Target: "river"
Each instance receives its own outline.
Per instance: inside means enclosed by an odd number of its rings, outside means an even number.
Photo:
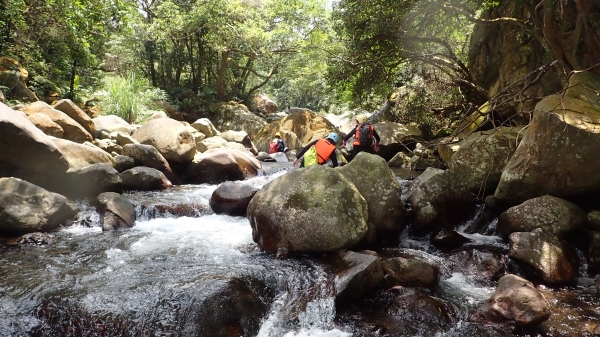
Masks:
[[[387,248],[421,255],[442,267],[442,279],[433,294],[450,303],[456,309],[455,320],[446,328],[429,327],[421,321],[389,316],[380,310],[385,296],[376,295],[342,310],[336,307],[331,291],[332,277],[324,269],[321,260],[308,256],[293,257],[283,261],[259,250],[252,240],[251,226],[246,218],[214,214],[210,209],[209,198],[218,185],[186,185],[159,192],[139,192],[126,194],[136,205],[138,219],[133,229],[102,233],[98,216],[92,207],[82,204],[84,209],[75,223],[52,234],[50,244],[29,244],[0,248],[0,337],[27,336],[211,336],[204,327],[198,326],[197,304],[223,291],[231,279],[256,279],[267,287],[269,306],[259,320],[258,337],[433,336],[579,336],[582,325],[600,321],[600,311],[592,280],[583,268],[577,285],[569,288],[544,289],[558,315],[541,330],[510,333],[501,329],[476,326],[467,322],[468,313],[489,297],[495,289],[495,283],[476,282],[467,274],[444,269],[445,255],[430,245],[427,240],[403,234],[398,247]],[[291,169],[291,164],[268,163],[260,176],[247,180],[243,183],[260,187]],[[475,243],[504,250],[508,247],[495,235],[469,234]],[[408,172],[397,175],[405,188],[410,184]],[[486,226],[493,228],[493,221]]]

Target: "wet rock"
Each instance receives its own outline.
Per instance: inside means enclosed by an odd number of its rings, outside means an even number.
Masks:
[[[506,271],[506,265],[504,256],[496,252],[477,250],[479,249],[470,249],[453,253],[446,257],[446,268],[449,273],[459,272],[473,280],[485,282],[499,279]]]
[[[509,237],[510,249],[509,256],[523,263],[532,268],[533,276],[540,278],[544,282],[550,284],[565,284],[570,282],[577,276],[578,268],[578,263],[577,256],[573,248],[566,242],[561,240],[552,234],[544,231],[541,229],[537,229],[532,232],[514,232]]]
[[[439,280],[439,267],[418,259],[411,259],[400,257],[395,257],[393,258],[383,260],[382,265],[386,274],[391,276],[391,280],[393,283],[406,286],[433,287],[437,285]]]
[[[249,202],[258,190],[258,188],[240,183],[232,182],[224,182],[212,193],[210,200],[210,205],[214,212],[218,214],[226,214],[236,216],[245,216]]]
[[[600,296],[600,275],[598,275],[595,280],[596,287],[598,296]]]
[[[413,321],[417,321],[425,324],[437,326],[440,330],[445,329],[455,323],[457,319],[456,308],[451,304],[439,298],[429,295],[422,291],[412,288],[395,288],[394,292],[398,292],[386,309],[389,314],[401,317],[406,320]]]
[[[123,183],[123,188],[126,190],[137,190],[141,191],[160,190],[166,189],[172,186],[171,182],[166,177],[163,173],[156,169],[142,166],[138,166],[120,173],[120,176]]]
[[[499,216],[497,225],[498,231],[502,237],[507,238],[510,233],[517,232],[530,232],[538,228],[540,228],[557,236],[563,238],[569,233],[584,226],[587,219],[586,214],[576,205],[568,201],[547,195],[528,200],[519,205],[511,207]]]
[[[586,249],[586,255],[589,267],[600,267],[600,232],[594,231],[588,231],[586,236],[588,243]]]
[[[218,281],[220,289],[212,292],[207,296],[199,294],[199,298],[193,301],[193,306],[187,310],[185,315],[181,316],[181,335],[185,336],[208,337],[223,337],[256,336],[269,307],[272,294],[263,283],[257,280],[244,280],[235,278],[226,282]]]
[[[344,250],[338,252],[328,259],[329,263],[333,266],[333,273],[335,274],[336,304],[341,305],[348,304],[370,292],[377,288],[384,278],[382,266],[380,258],[375,255],[358,253],[351,251]]]
[[[95,203],[100,214],[103,231],[107,231],[133,227],[136,219],[136,212],[133,203],[127,198],[117,193],[111,192],[101,193],[96,199]]]
[[[277,160],[275,159],[269,154],[265,152],[259,152],[259,153],[256,157],[256,159],[262,162],[276,162]],[[287,157],[286,158],[287,160]]]
[[[247,213],[252,229],[253,239],[264,251],[275,252],[281,247],[288,248],[291,253],[306,252],[331,252],[346,248],[350,248],[362,240],[367,231],[367,203],[353,184],[341,175],[337,170],[319,165],[315,165],[307,168],[297,169],[274,179],[257,192],[250,202]]]
[[[73,219],[79,210],[75,205],[71,203],[63,196],[46,190],[29,182],[16,178],[0,178],[0,232],[9,235],[18,235],[36,232],[50,231],[56,229],[62,225],[66,225],[69,220]]]
[[[275,160],[277,162],[289,162],[289,159],[285,153],[281,152],[277,152],[275,153],[269,154],[268,156]]]
[[[588,228],[596,231],[600,231],[600,211],[593,211],[587,214],[587,226]]]
[[[473,241],[454,230],[445,229],[441,229],[436,235],[431,238],[433,245],[439,248],[447,251],[458,248],[464,245]]]
[[[26,244],[43,245],[51,244],[56,241],[53,235],[46,233],[34,232],[36,233],[32,233],[26,234],[21,236],[16,239],[16,243],[26,245]]]
[[[498,281],[498,286],[494,294],[469,317],[469,321],[489,325],[502,325],[514,328],[531,326],[539,324],[548,319],[551,315],[550,306],[548,302],[542,293],[534,287],[532,283],[527,280],[514,275],[506,275]]]

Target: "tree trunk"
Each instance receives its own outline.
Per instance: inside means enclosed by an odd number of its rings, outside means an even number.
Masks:
[[[70,81],[69,96],[72,100],[74,97],[74,87],[75,83],[76,71],[77,62],[75,59],[72,64],[71,74],[70,77]]]
[[[225,100],[225,76],[227,67],[229,52],[225,51],[221,53],[221,58],[219,64],[217,75],[217,90],[216,94],[217,94],[216,98],[221,101]]]

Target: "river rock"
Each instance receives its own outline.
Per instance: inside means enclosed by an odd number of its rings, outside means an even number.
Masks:
[[[92,199],[101,193],[106,192],[113,192],[122,193],[123,189],[123,184],[118,171],[111,166],[104,163],[97,163],[79,169],[69,170],[65,176],[60,179],[53,182],[54,190],[72,199],[82,199],[80,198]]]
[[[561,240],[554,235],[541,229],[537,229],[531,232],[515,232],[509,235],[510,248],[509,255],[510,257],[522,262],[532,268],[534,276],[538,277],[544,282],[550,284],[565,284],[570,282],[577,276],[578,270],[578,263],[577,256],[573,248],[566,242]]]
[[[536,105],[534,113],[526,135],[503,171],[499,184],[495,192],[496,199],[508,206],[516,205],[534,197],[546,195],[569,199],[600,190],[600,177],[597,173],[600,169],[600,134],[597,129],[600,118],[600,105],[597,94],[600,90],[600,79],[589,72],[578,72],[569,77],[568,88],[565,93],[546,97]]]
[[[51,138],[43,133],[21,113],[15,111],[0,102],[0,160],[31,171],[45,174],[49,176],[56,174],[63,174],[69,167],[68,162]]]
[[[213,284],[210,289],[203,289],[197,292],[196,298],[190,300],[192,306],[186,309],[185,314],[181,314],[181,328],[180,332],[182,336],[209,337],[257,336],[270,306],[273,295],[262,282],[255,279],[246,279],[235,278],[228,280],[214,280]]]
[[[277,162],[277,160],[269,154],[265,152],[259,152],[259,153],[256,157],[256,159],[262,162]],[[289,162],[289,160],[286,161]],[[277,154],[276,152],[275,154]],[[286,158],[287,160],[287,157]]]
[[[111,192],[106,192],[97,196],[95,203],[100,214],[102,227],[103,231],[107,231],[133,227],[136,219],[136,214],[134,205],[129,199],[117,193]]]
[[[334,254],[328,258],[328,262],[334,267],[332,272],[335,276],[336,300],[336,305],[343,305],[348,304],[370,292],[377,288],[384,278],[381,260],[377,255],[359,253],[347,250],[343,250]]]
[[[121,118],[115,115],[108,115],[104,116],[99,116],[92,119],[94,123],[96,131],[95,138],[101,138],[97,135],[102,132],[108,132],[108,134],[116,131],[121,132],[125,134],[131,134],[133,131],[133,127],[127,122]]]
[[[420,290],[412,288],[404,288],[398,287],[393,290],[398,293],[388,305],[386,309],[388,314],[410,321],[415,322],[415,321],[432,326],[437,326],[439,330],[445,330],[457,320],[456,308],[452,304],[441,299],[430,295]]]
[[[568,201],[558,198],[546,195],[528,200],[519,205],[510,208],[499,216],[497,226],[499,234],[506,239],[510,233],[517,232],[530,232],[538,228],[541,228],[559,237],[564,238],[566,234],[575,230],[583,227],[586,222],[587,218],[586,214],[576,205]]]
[[[471,243],[473,241],[460,233],[454,230],[442,229],[435,234],[435,235],[431,237],[431,241],[433,245],[437,247],[446,251],[452,250],[460,247],[467,243]]]
[[[293,170],[271,181],[255,194],[248,207],[247,216],[252,227],[253,239],[263,251],[275,252],[280,248],[287,248],[290,253],[313,252],[331,252],[346,248],[350,248],[363,239],[368,229],[368,208],[367,203],[355,186],[336,170],[319,165],[314,165],[307,168]]]
[[[251,139],[254,139],[258,132],[267,124],[264,118],[260,117],[249,111],[245,105],[232,102],[216,103],[214,107],[217,111],[217,113],[209,115],[210,120],[218,130],[224,130],[243,131],[247,132]]]
[[[151,120],[147,122],[134,132],[131,136],[142,144],[152,145],[169,161],[185,164],[192,161],[196,152],[196,144],[191,133],[185,127],[181,122],[168,118],[162,118]]]
[[[243,180],[257,175],[262,166],[259,161],[244,152],[233,150],[223,150],[212,150],[205,153],[198,153],[192,162],[186,166],[185,173],[184,183],[193,184],[209,183],[216,184],[226,181]]]
[[[110,166],[114,165],[113,159],[110,154],[95,146],[89,146],[64,139],[52,138],[57,148],[69,162],[69,170],[75,170],[82,169],[93,164],[102,163]]]
[[[439,278],[439,268],[436,266],[424,261],[417,259],[412,259],[401,257],[395,257],[383,260],[382,265],[385,273],[390,276],[385,278],[393,282],[393,283],[405,286],[430,287],[434,287],[438,284]]]
[[[130,144],[141,144],[130,135],[122,132],[115,131],[116,137],[116,141],[120,146],[124,146]],[[113,134],[112,132],[111,135]]]
[[[594,231],[590,231],[588,232],[584,232],[586,237],[585,241],[587,241],[586,250],[585,250],[588,263],[588,267],[595,268],[600,266],[600,232]]]
[[[210,201],[210,205],[214,212],[218,214],[226,214],[236,216],[245,216],[249,202],[258,190],[256,187],[235,182],[227,181],[218,186],[211,196]]]
[[[488,325],[505,325],[513,328],[533,326],[541,323],[549,318],[551,314],[550,305],[546,299],[540,291],[534,287],[532,283],[527,280],[517,276],[508,274],[502,277],[498,282],[498,286],[494,294],[469,317],[470,321]]]
[[[62,138],[64,134],[64,131],[61,126],[54,122],[51,118],[44,114],[40,113],[34,113],[27,116],[27,117],[35,126],[41,130],[47,135],[52,136],[58,138]]]
[[[126,190],[138,190],[142,191],[159,190],[168,189],[166,188],[172,187],[172,183],[168,180],[164,174],[158,170],[153,168],[138,166],[120,173],[120,176],[123,183],[123,188]]]
[[[599,231],[600,231],[600,211],[593,211],[587,214],[587,227],[592,230]]]
[[[128,144],[123,146],[122,154],[129,157],[133,158],[136,166],[143,166],[153,168],[159,170],[166,176],[168,180],[177,185],[180,184],[180,180],[173,171],[169,163],[154,146],[142,144]]]
[[[600,275],[598,275],[595,280],[595,283],[598,296],[600,296]]]
[[[205,136],[207,138],[215,136],[218,136],[220,133],[214,126],[211,121],[207,118],[201,118],[190,125]]]
[[[368,204],[368,222],[369,230],[365,238],[366,244],[371,245],[376,242],[392,242],[398,239],[402,231],[406,225],[406,212],[401,201],[402,189],[396,177],[383,158],[365,152],[361,152],[348,164],[337,170],[347,179],[354,184]]]
[[[11,177],[9,178],[0,178],[0,233],[7,235],[20,235],[28,233],[53,230],[62,225],[66,225],[69,220],[73,219],[79,210],[77,206],[71,203],[63,196],[46,190],[29,182],[16,178]]]
[[[120,173],[124,171],[132,168],[135,167],[135,160],[132,158],[128,156],[121,155],[117,155],[113,157],[114,159],[114,168]]]
[[[41,101],[38,101],[24,106],[19,109],[28,115],[36,113],[44,114],[51,118],[53,122],[59,125],[64,130],[63,138],[77,143],[82,143],[86,141],[92,141],[93,137],[86,129],[66,114]]]
[[[381,139],[380,144],[380,150],[377,154],[381,156],[387,161],[391,160],[397,153],[406,149],[405,145],[422,139],[422,131],[415,126],[392,122],[380,122],[373,125]],[[353,142],[354,138],[350,138],[349,143]]]
[[[74,120],[80,125],[89,133],[93,136],[96,130],[94,122],[92,120],[85,112],[69,99],[62,99],[53,103],[53,107],[58,110],[63,112]]]
[[[476,249],[467,249],[452,253],[445,257],[445,269],[450,277],[452,273],[459,272],[470,279],[481,282],[487,282],[498,279],[506,273],[506,266],[505,257],[501,254],[497,252],[488,251]]]
[[[277,104],[272,100],[265,94],[259,91],[252,100],[252,111],[261,113],[265,115],[273,114],[277,112],[278,108]]]
[[[226,147],[228,142],[223,138],[219,136],[214,136],[212,137],[206,138],[196,144],[197,150],[199,152],[205,152],[209,150],[210,149],[221,149]]]
[[[228,130],[230,131],[222,132],[219,136],[227,141],[237,143],[242,144],[244,148],[248,149],[253,155],[257,155],[258,151],[248,135],[245,131],[238,131]]]

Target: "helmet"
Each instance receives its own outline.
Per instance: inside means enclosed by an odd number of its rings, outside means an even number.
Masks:
[[[276,132],[275,136],[277,137],[281,137],[281,133],[280,132]]]
[[[365,123],[367,120],[367,116],[365,115],[360,115],[356,117],[357,122],[363,124],[361,123]]]
[[[332,140],[335,144],[336,143],[339,141],[339,137],[337,133],[333,132],[331,133],[327,136],[327,138]]]

